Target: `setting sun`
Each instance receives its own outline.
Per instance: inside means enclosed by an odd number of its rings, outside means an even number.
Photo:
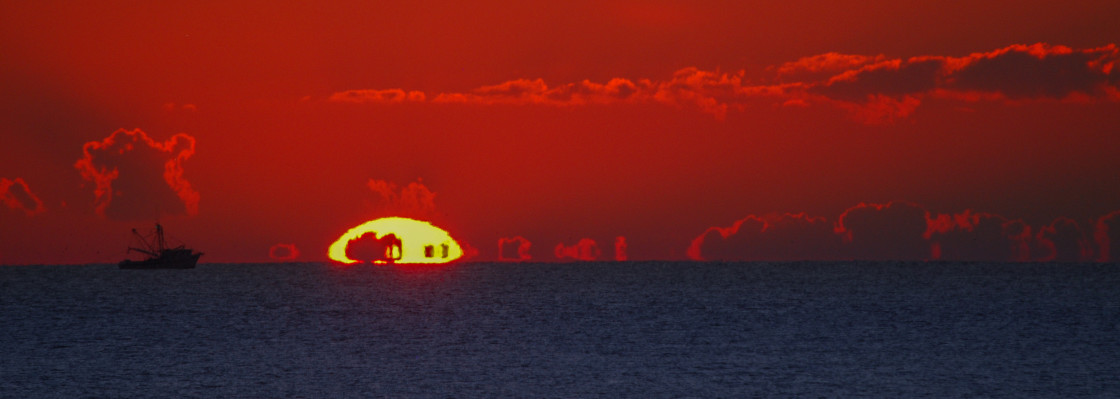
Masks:
[[[427,222],[401,217],[389,217],[369,221],[350,229],[340,237],[329,247],[328,256],[334,261],[346,264],[351,264],[366,261],[381,264],[391,263],[410,264],[435,264],[451,262],[461,257],[463,253],[458,243],[445,231]],[[355,255],[360,250],[364,256]]]

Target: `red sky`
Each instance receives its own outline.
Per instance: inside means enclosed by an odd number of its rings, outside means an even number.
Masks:
[[[478,251],[477,260],[519,257],[524,242],[533,261],[591,254],[612,260],[620,236],[628,259],[842,259],[1111,260],[1120,225],[1120,159],[1120,5],[1113,1],[900,2],[896,1],[678,2],[428,2],[279,5],[274,2],[91,2],[42,2],[4,2],[0,25],[0,264],[117,262],[124,254],[129,229],[161,220],[171,235],[206,253],[204,262],[322,261],[328,244],[349,228],[379,216],[402,215],[429,219]]]

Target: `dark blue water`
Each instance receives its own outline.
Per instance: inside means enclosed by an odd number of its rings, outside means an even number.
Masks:
[[[1120,397],[1120,265],[824,263],[751,264],[633,262],[582,264],[462,264],[446,267],[336,267],[324,264],[202,265],[193,270],[127,271],[110,266],[0,267],[0,396],[9,397],[545,397]]]

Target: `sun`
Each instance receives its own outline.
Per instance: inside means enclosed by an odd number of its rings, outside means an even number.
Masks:
[[[345,264],[350,264],[366,261],[382,264],[390,263],[405,264],[434,264],[447,263],[460,258],[463,254],[462,248],[447,232],[425,221],[399,217],[388,217],[368,221],[350,229],[335,241],[328,249],[329,259]],[[366,259],[352,259],[358,257]]]

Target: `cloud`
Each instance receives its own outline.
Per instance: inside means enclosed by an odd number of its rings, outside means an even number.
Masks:
[[[1031,239],[1031,228],[1021,220],[1010,220],[998,215],[967,210],[957,214],[941,214],[930,220],[927,235],[933,243],[933,259],[961,261],[991,261],[996,262],[1029,261],[1029,243]]]
[[[1056,219],[1049,225],[1041,228],[1036,237],[1037,246],[1036,259],[1040,261],[1073,262],[1084,261],[1092,259],[1092,250],[1086,235],[1075,220],[1069,218],[1061,217]]]
[[[434,200],[435,194],[426,187],[421,181],[413,182],[398,188],[397,184],[382,180],[369,179],[367,185],[377,196],[374,206],[378,212],[384,216],[400,216],[427,220],[437,215]]]
[[[618,236],[615,240],[615,261],[624,261],[628,260],[627,249],[627,244],[625,236]]]
[[[884,55],[871,56],[835,53],[835,52],[826,53],[802,58],[796,61],[786,63],[769,69],[775,70],[778,76],[778,80],[786,82],[810,82],[826,80],[831,77],[850,70],[856,70],[866,65],[881,62],[887,60]]]
[[[923,206],[904,201],[894,201],[883,204],[862,203],[843,211],[833,227],[822,217],[812,217],[803,213],[789,214],[750,215],[726,227],[711,227],[692,240],[686,254],[691,260],[776,261],[807,260],[928,260],[1006,262],[1054,261],[1067,262],[1097,260],[1103,262],[1115,261],[1111,255],[1112,243],[1120,242],[1120,211],[1113,212],[1096,220],[1094,236],[1100,250],[1095,259],[1093,243],[1075,220],[1061,217],[1036,232],[1022,220],[967,209],[959,213],[931,215]],[[575,249],[564,247],[569,253]]]
[[[348,241],[345,250],[346,257],[353,260],[367,262],[395,260],[401,258],[401,240],[394,234],[390,233],[379,238],[377,233],[370,231]]]
[[[880,94],[876,94],[868,97],[865,101],[857,103],[840,101],[832,104],[837,107],[846,110],[853,119],[859,122],[870,125],[878,125],[891,123],[897,120],[907,117],[917,109],[921,102],[917,97],[905,96],[898,98]]]
[[[852,259],[869,260],[914,260],[931,259],[932,252],[927,233],[929,226],[929,212],[914,203],[896,201],[885,204],[874,204],[862,203],[845,211],[838,219],[835,232],[840,235],[844,243],[844,257]]]
[[[882,60],[839,73],[823,82],[806,82],[808,92],[836,102],[838,106],[851,110],[857,119],[870,123],[888,122],[909,115],[924,97],[930,96],[970,101],[993,100],[1024,100],[1107,99],[1118,100],[1118,72],[1114,66],[1120,58],[1120,48],[1113,44],[1098,48],[1080,49],[1038,43],[1031,45],[1014,45],[987,52],[974,53],[964,57],[930,56]],[[905,104],[901,107],[884,107],[885,99],[894,99],[886,105]],[[859,111],[859,107],[868,107],[871,111]]]
[[[693,240],[687,252],[689,258],[695,260],[735,260],[778,261],[835,259],[838,254],[839,239],[833,231],[833,227],[823,217],[811,217],[804,213],[794,214],[787,213],[781,215],[749,216],[735,222],[731,227],[712,227]]]
[[[173,112],[179,110],[194,112],[197,111],[197,105],[188,103],[186,104],[177,104],[173,102],[163,104],[163,109],[168,112]]]
[[[424,93],[420,91],[407,91],[399,89],[385,89],[381,90],[371,89],[365,89],[361,90],[350,90],[333,93],[327,100],[332,102],[355,103],[390,103],[421,102],[425,101],[426,97]]]
[[[44,212],[46,210],[41,200],[30,189],[25,181],[21,178],[17,178],[10,180],[6,178],[0,178],[0,202],[2,202],[9,208],[15,210],[22,210],[26,215],[31,216]]]
[[[646,79],[635,80],[615,78],[603,83],[584,80],[580,82],[549,85],[542,79],[516,79],[489,86],[483,86],[466,93],[439,93],[430,102],[443,104],[576,106],[620,104],[655,103],[699,110],[723,119],[729,108],[738,108],[748,101],[753,101],[757,98],[771,98],[775,101],[788,89],[784,85],[768,86],[749,86],[744,84],[743,71],[732,73],[704,70],[691,67],[676,71],[671,78],[663,81],[653,81]],[[406,97],[412,101],[423,101],[426,96],[419,92],[411,92],[406,96],[400,89],[385,90],[353,90],[334,93],[329,97],[329,101],[366,102],[376,103],[401,102]]]
[[[503,237],[498,239],[499,261],[527,261],[531,260],[530,247],[531,249],[531,242],[525,238],[520,236],[516,236],[509,238]]]
[[[158,218],[162,215],[179,214],[195,215],[198,211],[199,194],[184,177],[183,163],[195,153],[195,138],[184,133],[174,135],[164,142],[157,142],[140,129],[130,130],[119,129],[100,141],[87,142],[83,146],[83,157],[74,164],[84,179],[95,183],[95,208],[98,214],[115,219],[132,220],[148,220]]]
[[[1110,87],[1115,90],[1117,73],[1114,66],[1120,58],[1120,48],[1113,44],[1099,48],[1077,50],[1063,46],[1055,46],[1040,43],[1032,45],[1015,45],[985,53],[977,53],[961,58],[946,58],[945,86],[956,90],[995,93],[1013,99],[1047,98],[1063,99],[1075,94],[1097,97],[1107,96]]]
[[[441,93],[432,101],[436,103],[457,103],[490,105],[495,104],[525,105],[530,104],[558,106],[571,106],[595,104],[607,104],[650,101],[657,90],[649,80],[641,80],[636,82],[626,79],[616,78],[604,83],[598,83],[587,80],[576,83],[561,84],[551,87],[541,79],[518,79],[504,82],[496,85],[484,86],[467,93]]]
[[[938,76],[943,66],[944,60],[936,58],[916,58],[905,61],[899,59],[884,61],[841,73],[830,78],[826,83],[812,87],[810,92],[821,94],[829,98],[851,102],[856,102],[877,96],[885,96],[895,98],[928,92],[937,87]]]
[[[1120,244],[1120,210],[1108,214],[1098,219],[1095,225],[1094,237],[1098,246],[1098,261],[1103,262],[1114,262],[1120,260],[1120,256],[1114,256],[1113,253],[1120,253],[1120,246],[1113,248],[1113,244]]]
[[[301,253],[294,244],[286,243],[279,243],[270,247],[269,254],[270,259],[277,261],[291,261],[297,259]]]
[[[774,75],[751,83],[743,70],[726,72],[689,67],[680,69],[662,80],[615,78],[603,83],[588,81],[548,84],[542,79],[514,79],[466,92],[439,93],[429,102],[445,104],[580,106],[614,104],[659,104],[702,111],[723,120],[729,112],[755,106],[804,106],[814,103],[828,104],[849,111],[855,120],[871,124],[887,123],[909,116],[926,98],[933,97],[966,101],[1062,99],[1120,99],[1120,73],[1116,65],[1120,57],[1120,48],[1113,44],[1097,48],[1079,49],[1038,43],[1031,45],[1014,45],[961,57],[926,55],[908,58],[831,53],[810,56],[767,69]],[[422,92],[398,89],[376,90],[345,90],[332,94],[328,101],[370,103],[424,102],[429,96]]]
[[[570,246],[566,246],[562,243],[558,243],[554,249],[554,253],[557,259],[571,259],[585,261],[593,261],[597,259],[601,256],[601,251],[594,240],[587,238],[582,238],[576,245]]]

